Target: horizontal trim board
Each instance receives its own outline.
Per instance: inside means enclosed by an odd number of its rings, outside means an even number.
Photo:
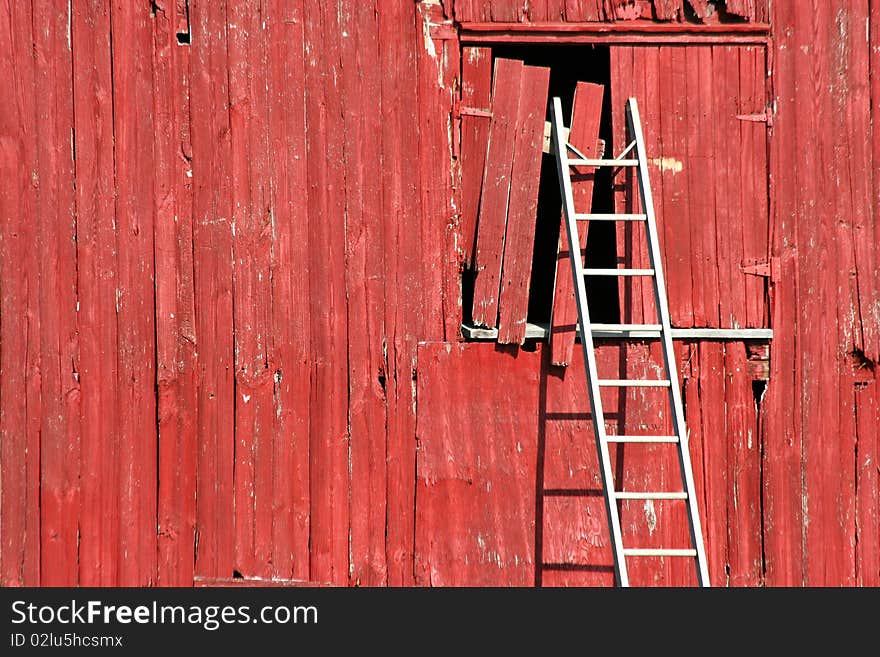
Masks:
[[[501,31],[530,33],[541,32],[610,34],[619,33],[660,34],[702,34],[725,35],[732,34],[769,35],[771,27],[769,23],[732,23],[707,25],[688,23],[671,23],[646,20],[633,20],[610,22],[563,22],[559,21],[537,22],[473,22],[465,21],[460,23],[461,32],[475,32],[479,33]]]
[[[676,328],[672,327],[671,332],[672,339],[693,340],[710,340],[731,341],[747,340],[770,341],[773,337],[773,330],[768,328],[738,329],[692,328]],[[603,330],[593,331],[594,338],[603,339],[632,339],[636,340],[655,339],[660,337],[660,330]],[[474,340],[495,340],[497,336],[497,330],[461,324],[461,334],[465,339]],[[548,339],[549,327],[545,324],[526,323],[526,339]]]
[[[611,23],[507,23],[465,22],[460,24],[460,39],[462,44],[519,43],[539,43],[630,44],[687,44],[700,43],[733,44],[768,44],[770,37],[770,25],[765,23],[752,23],[713,25],[669,24],[646,21],[623,21]]]

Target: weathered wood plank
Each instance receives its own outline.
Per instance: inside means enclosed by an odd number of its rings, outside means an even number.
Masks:
[[[343,20],[351,35],[342,41],[343,94],[347,98],[361,98],[361,103],[345,105],[343,116],[346,148],[345,155],[346,242],[348,317],[350,328],[348,353],[349,387],[348,407],[351,441],[351,584],[378,587],[388,581],[385,558],[386,478],[385,458],[386,446],[385,362],[383,353],[385,304],[383,278],[386,267],[383,245],[385,225],[376,219],[382,216],[382,171],[371,164],[382,151],[382,126],[381,67],[379,63],[378,18],[372,1],[343,9]],[[351,71],[362,71],[363,75],[352,75]]]
[[[739,90],[739,48],[727,46],[713,47],[714,78],[716,82],[714,91],[716,118],[714,125],[714,137],[717,173],[715,179],[717,242],[719,280],[720,325],[724,328],[746,325],[745,275],[741,269],[744,258],[742,218],[743,214],[742,195],[732,182],[740,183],[741,161],[739,152],[741,123],[736,117],[739,112],[737,97]]]
[[[493,80],[492,115],[481,196],[475,261],[476,269],[472,317],[475,324],[492,328],[497,327],[499,290],[504,240],[511,183],[510,178],[523,65],[522,61],[499,58],[495,60]]]
[[[398,99],[409,97],[418,86],[416,48],[424,47],[421,19],[415,7],[396,4],[379,14],[381,68],[385,73],[380,80],[383,102],[382,145],[384,157],[383,176],[383,216],[385,220],[384,238],[387,268],[385,286],[385,302],[390,311],[385,317],[386,363],[386,396],[388,407],[386,438],[387,498],[386,557],[389,586],[413,585],[413,556],[415,480],[415,364],[417,343],[425,328],[422,313],[424,298],[420,277],[423,265],[422,234],[410,224],[413,217],[421,217],[421,199],[409,157],[421,134],[409,111]],[[420,26],[417,34],[412,34],[413,25]],[[400,34],[410,34],[409,38],[401,39]]]
[[[535,475],[538,426],[536,421],[541,353],[521,353],[515,358],[500,358],[493,345],[430,343],[420,346],[418,390],[419,408],[415,571],[417,584],[437,586],[467,583],[471,585],[533,585],[535,522]],[[513,384],[489,393],[472,372],[488,367]]]
[[[120,529],[118,584],[129,586],[146,585],[155,581],[156,564],[157,454],[155,343],[154,240],[154,201],[152,189],[154,171],[153,134],[152,58],[146,65],[140,54],[152,51],[152,26],[149,6],[122,3],[111,11],[111,29],[115,38],[131,47],[113,50],[113,81],[116,206],[118,262],[117,304],[117,416],[119,421],[118,466],[120,472],[118,494]]]
[[[498,343],[524,343],[529,299],[543,142],[550,68],[525,66],[522,75],[510,178],[510,191],[499,297]]]
[[[880,469],[877,464],[880,460],[880,443],[876,429],[880,421],[880,404],[878,398],[878,383],[875,377],[874,380],[858,386],[855,393],[856,429],[857,433],[856,454],[856,488],[858,495],[856,502],[856,574],[855,586],[880,586]]]
[[[176,33],[188,27],[185,7],[178,3],[164,12],[156,12],[153,17],[154,66],[153,76],[156,170],[154,193],[155,216],[156,316],[159,451],[158,528],[158,559],[157,584],[172,586],[189,586],[193,583],[195,550],[197,430],[197,388],[194,286],[193,272],[192,179],[189,103],[190,71],[190,49],[178,46]]]
[[[38,301],[40,320],[40,478],[41,586],[77,585],[78,528],[80,513],[80,400],[76,306],[76,273],[74,191],[74,165],[71,139],[73,124],[73,95],[71,73],[71,48],[67,38],[68,8],[59,9],[54,4],[39,2],[33,6],[33,33],[34,79],[36,138],[36,167],[32,174],[38,189],[34,220],[37,226],[37,250],[39,254]]]
[[[268,186],[267,96],[265,26],[258,2],[235,2],[228,6],[226,25],[229,74],[233,251],[233,312],[235,396],[234,568],[244,576],[271,576],[272,498],[273,458],[272,441],[274,402],[274,366],[269,351],[269,336],[271,332],[271,306],[270,255],[273,247]]]
[[[232,269],[231,145],[229,132],[227,54],[225,2],[191,5],[193,29],[192,48],[192,85],[190,95],[191,115],[199,119],[192,124],[193,227],[195,291],[196,329],[199,344],[197,502],[198,549],[196,555],[195,575],[214,577],[227,576],[233,571],[233,538],[234,424]]]
[[[556,280],[552,310],[550,339],[553,365],[566,366],[571,361],[577,324],[577,310],[575,302],[569,250],[564,231],[561,229],[556,269]],[[596,157],[604,91],[604,86],[579,81],[575,89],[569,138],[569,142],[589,158]],[[577,171],[579,175],[571,182],[576,212],[585,213],[591,211],[594,176],[594,170],[582,166]],[[588,222],[578,222],[578,234],[580,243],[585,249],[588,231]]]
[[[310,429],[310,498],[311,506],[310,579],[345,584],[349,576],[349,533],[348,456],[349,452],[347,346],[349,337],[345,293],[345,219],[344,134],[334,127],[344,108],[340,86],[342,77],[340,41],[342,31],[335,5],[304,5],[305,43],[311,56],[306,58],[307,173],[309,213],[323,220],[309,222],[311,354],[313,371],[310,399],[312,418]]]
[[[763,582],[763,562],[761,512],[761,448],[756,409],[745,350],[742,344],[732,343],[724,347],[724,404],[727,429],[722,435],[727,446],[727,466],[729,470],[728,527],[728,540],[730,579],[730,586],[760,586]],[[710,406],[708,412],[719,412]]]
[[[310,360],[311,326],[307,311],[310,295],[309,222],[307,179],[305,98],[302,92],[305,74],[303,1],[271,0],[267,16],[269,60],[268,83],[269,87],[268,126],[270,143],[280,145],[270,151],[271,214],[274,237],[272,257],[272,341],[272,352],[275,408],[273,438],[274,454],[273,569],[278,578],[302,580],[309,579],[310,499],[310,470],[309,453],[311,366]]]
[[[32,9],[31,4],[9,2],[0,13],[0,33],[6,46],[0,50],[0,75],[7,87],[7,104],[0,117],[0,176],[4,182],[0,187],[0,277],[3,286],[0,301],[0,425],[0,586],[38,586],[40,582],[40,433],[41,417],[40,354],[40,253],[36,218],[39,178],[34,180],[37,170],[37,118],[35,108],[35,72]]]
[[[477,223],[488,139],[492,68],[491,47],[465,47],[462,52],[461,107],[461,147],[460,159],[461,181],[461,214],[462,260],[469,267],[474,261],[474,252],[476,247]],[[486,113],[478,116],[474,111]]]

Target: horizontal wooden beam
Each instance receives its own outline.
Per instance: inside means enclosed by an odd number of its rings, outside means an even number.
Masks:
[[[690,340],[740,341],[747,340],[770,341],[773,336],[773,330],[768,328],[750,329],[686,328],[672,328],[671,335],[672,339]],[[630,339],[634,340],[657,339],[660,334],[658,330],[605,330],[598,332],[594,332],[594,339]],[[464,338],[471,340],[495,340],[497,336],[497,330],[461,324],[461,333]],[[526,339],[534,339],[543,340],[548,338],[549,329],[546,324],[526,323]]]
[[[770,25],[766,23],[743,23],[706,25],[661,23],[649,21],[622,21],[610,23],[510,23],[465,22],[460,24],[460,36],[462,43],[580,43],[584,44],[643,43],[700,43],[765,44],[770,38]]]

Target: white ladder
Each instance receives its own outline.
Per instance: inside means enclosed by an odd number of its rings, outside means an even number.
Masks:
[[[553,97],[552,144],[556,157],[578,314],[581,343],[588,379],[592,418],[602,480],[618,586],[629,586],[626,557],[685,557],[694,559],[698,584],[705,587],[710,585],[697,501],[680,389],[671,337],[671,328],[644,142],[636,99],[627,100],[626,112],[629,146],[614,159],[589,159],[568,143],[563,121],[560,97]],[[674,436],[607,435],[600,391],[604,387],[660,387],[668,389]],[[686,503],[691,542],[689,548],[627,548],[623,546],[618,505],[618,500],[680,500]],[[643,492],[619,491],[615,489],[609,450],[610,443],[668,443],[676,446],[682,484],[681,491]],[[656,310],[660,324],[591,324],[587,303],[585,276],[643,276],[652,278]],[[583,266],[577,221],[630,221],[645,222],[650,269],[588,269]],[[626,335],[629,331],[659,331],[665,371],[665,379],[599,379],[593,341],[594,334],[611,331]],[[579,214],[575,211],[570,170],[572,166],[605,167],[632,167],[636,169],[642,212],[637,214]]]

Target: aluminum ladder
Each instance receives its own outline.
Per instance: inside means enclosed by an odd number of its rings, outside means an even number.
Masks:
[[[710,584],[688,445],[688,438],[671,337],[671,328],[644,142],[637,104],[633,97],[627,101],[626,114],[629,145],[614,159],[589,159],[567,142],[567,132],[564,127],[560,98],[553,97],[552,144],[556,158],[578,315],[581,345],[588,379],[591,410],[613,552],[616,580],[619,586],[629,586],[626,558],[653,557],[681,557],[694,559],[698,584],[707,588]],[[607,435],[600,390],[609,387],[663,387],[668,389],[674,436]],[[627,548],[623,546],[618,504],[622,500],[681,500],[687,507],[691,544],[690,548]],[[585,276],[643,276],[652,278],[656,311],[660,324],[591,324],[587,303]],[[616,490],[609,452],[610,443],[668,443],[676,446],[682,484],[682,491],[634,492]],[[577,221],[624,221],[645,222],[650,269],[590,269],[583,266]],[[572,167],[632,167],[636,169],[642,214],[578,214],[574,206],[570,171]],[[665,379],[600,379],[597,370],[593,338],[610,334],[626,336],[639,331],[659,331],[665,372]]]

